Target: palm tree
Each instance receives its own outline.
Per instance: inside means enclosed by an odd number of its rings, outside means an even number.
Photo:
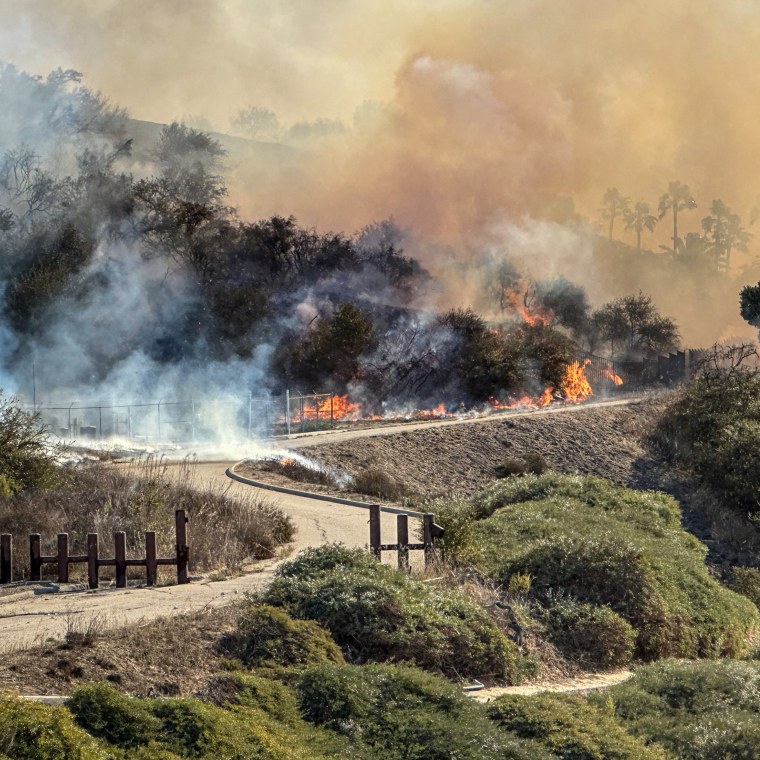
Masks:
[[[721,199],[715,199],[710,208],[711,214],[702,219],[702,227],[706,236],[711,242],[711,251],[715,256],[716,268],[725,272],[729,268],[731,251],[735,248],[746,252],[752,235],[742,227],[739,215],[732,212]]]
[[[669,183],[667,192],[661,196],[659,203],[659,219],[663,218],[669,210],[672,210],[673,216],[673,250],[674,254],[678,253],[679,242],[678,235],[678,213],[683,210],[697,208],[696,202],[690,193],[689,187],[676,181],[673,181]]]
[[[645,228],[652,232],[658,220],[655,216],[650,213],[650,207],[648,203],[640,201],[635,204],[633,211],[628,211],[625,215],[625,229],[635,229],[637,237],[637,250],[641,252],[641,233]]]
[[[603,218],[609,220],[609,239],[612,240],[613,227],[615,219],[619,216],[625,216],[629,211],[629,207],[630,199],[622,195],[618,189],[614,188],[608,188],[603,197],[602,201],[603,205],[600,211]]]

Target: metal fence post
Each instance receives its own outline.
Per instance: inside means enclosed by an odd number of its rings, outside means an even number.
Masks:
[[[286,389],[285,401],[286,405],[285,413],[286,417],[286,430],[289,438],[291,434],[291,426],[290,403],[290,394],[289,389]]]

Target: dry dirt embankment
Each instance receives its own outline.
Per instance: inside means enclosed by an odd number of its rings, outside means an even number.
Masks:
[[[565,474],[579,473],[599,476],[618,484],[645,488],[658,486],[651,474],[656,465],[643,446],[642,438],[664,405],[662,399],[655,396],[622,404],[589,405],[502,416],[459,423],[424,424],[393,430],[360,431],[302,438],[283,443],[283,447],[297,450],[325,465],[340,469],[354,475],[367,468],[379,468],[401,481],[410,492],[421,497],[429,497],[453,491],[474,492],[495,478],[497,467],[507,459],[518,459],[530,453],[540,453],[552,469]],[[316,486],[303,484],[305,490],[317,490]]]

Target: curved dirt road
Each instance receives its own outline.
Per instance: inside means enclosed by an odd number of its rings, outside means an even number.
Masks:
[[[247,592],[262,590],[267,586],[277,565],[285,558],[255,563],[246,574],[221,581],[200,579],[183,586],[164,586],[156,588],[106,588],[89,592],[81,587],[58,588],[57,584],[40,584],[8,588],[0,592],[0,652],[26,648],[50,639],[62,639],[68,630],[85,630],[91,625],[98,629],[143,621],[228,604]],[[367,509],[314,500],[299,496],[262,491],[262,496],[272,501],[291,517],[297,530],[294,542],[290,546],[291,554],[308,547],[340,541],[348,546],[365,547],[368,541],[368,514]],[[271,447],[299,449],[325,442],[391,434],[417,429],[479,423],[494,420],[494,416],[485,418],[435,421],[311,434],[272,442]],[[229,461],[195,463],[195,474],[200,483],[213,483],[229,489],[230,494],[241,493],[252,487],[228,479],[224,471],[236,463]],[[609,674],[599,674],[558,686],[563,692],[609,685]],[[534,693],[543,689],[541,684],[473,693],[476,698],[485,699],[503,693]],[[396,521],[394,514],[381,513],[384,543],[395,540]],[[527,415],[539,415],[577,412],[585,407],[559,407],[521,413]],[[638,399],[628,398],[593,405],[618,406]],[[623,680],[629,674],[621,672],[612,676]]]

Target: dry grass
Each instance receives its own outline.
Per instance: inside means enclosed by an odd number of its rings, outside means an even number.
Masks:
[[[284,514],[257,495],[231,498],[227,489],[194,481],[192,462],[186,462],[179,472],[169,473],[165,461],[147,457],[126,466],[96,463],[64,468],[58,485],[54,490],[0,497],[0,531],[15,535],[14,578],[29,577],[28,552],[23,551],[29,532],[42,534],[42,554],[56,554],[56,533],[69,532],[71,554],[85,554],[87,532],[101,535],[102,556],[113,556],[110,544],[114,532],[123,531],[127,534],[128,556],[144,556],[144,531],[155,531],[160,556],[174,556],[174,510],[185,509],[189,520],[190,568],[194,573],[215,570],[237,571],[250,560],[274,556],[278,546],[292,538],[294,528]]]
[[[107,681],[127,692],[140,695],[189,695],[200,689],[209,678],[225,668],[227,661],[219,650],[218,641],[234,629],[238,611],[234,606],[165,618],[161,618],[120,628],[104,628],[102,619],[82,620],[74,614],[67,623],[67,632],[63,642],[48,642],[31,649],[4,654],[0,666],[0,691],[7,690],[24,694],[68,694],[76,686],[87,682]]]

